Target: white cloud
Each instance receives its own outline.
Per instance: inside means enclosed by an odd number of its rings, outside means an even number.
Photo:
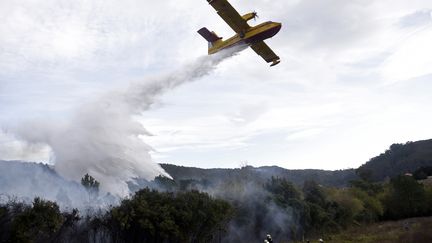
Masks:
[[[386,79],[390,81],[397,81],[406,80],[432,73],[432,20],[427,27],[417,31],[414,33],[397,47],[395,51],[384,64],[383,70],[383,74]]]
[[[48,146],[41,144],[31,144],[17,140],[13,135],[0,130],[0,155],[2,160],[18,160],[36,162],[43,161],[47,162],[49,158],[50,150]]]

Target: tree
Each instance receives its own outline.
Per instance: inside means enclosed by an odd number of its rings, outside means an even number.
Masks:
[[[272,201],[278,206],[274,210],[273,217],[284,216],[284,224],[288,224],[286,215],[290,215],[290,220],[291,224],[288,229],[290,235],[288,236],[292,239],[300,239],[304,232],[304,226],[307,224],[305,215],[308,210],[307,204],[302,200],[300,191],[290,182],[283,178],[272,177],[265,185],[265,189],[270,193],[271,202]],[[282,230],[280,231],[284,232],[287,230]],[[287,237],[286,235],[283,237]]]
[[[385,216],[391,219],[398,219],[410,217],[421,216],[424,214],[427,208],[426,201],[427,203],[426,193],[422,184],[418,183],[413,177],[401,175],[392,179],[390,183],[390,190],[388,195],[384,198],[385,212]]]
[[[82,179],[81,178],[81,183],[86,189],[89,193],[89,194],[97,196],[99,191],[99,187],[100,183],[94,178],[87,173],[87,175],[86,173]]]
[[[209,242],[216,234],[219,230],[224,228],[231,216],[231,207],[227,202],[220,200],[211,198],[208,194],[196,191],[182,192],[177,193],[169,192],[160,192],[146,188],[139,191],[130,199],[123,200],[121,204],[111,210],[108,216],[108,223],[112,237],[114,242],[118,241],[133,242]]]
[[[271,177],[271,179],[266,183],[265,188],[271,193],[272,193],[275,198],[275,202],[282,204],[290,204],[290,200],[291,201],[295,199],[300,199],[300,192],[296,189],[294,185],[286,180],[287,179]]]
[[[326,204],[326,197],[324,192],[320,186],[315,181],[311,180],[308,180],[304,182],[303,186],[303,190],[304,200],[310,203],[313,203],[318,205],[323,208]]]
[[[332,219],[340,225],[340,226],[345,227],[350,225],[354,223],[356,216],[364,209],[363,204],[358,198],[354,197],[349,190],[330,189],[326,191],[328,191],[329,197],[330,202],[326,210],[331,214]]]
[[[348,191],[352,197],[356,198],[362,202],[363,208],[355,217],[356,220],[360,222],[366,222],[368,223],[377,221],[382,215],[383,215],[384,211],[382,203],[378,200],[378,198],[358,188],[352,188]]]
[[[365,192],[369,195],[371,196],[375,196],[379,193],[383,191],[383,187],[381,183],[373,182],[367,180],[361,179],[359,180],[354,180],[350,181],[351,188],[355,188]]]
[[[167,191],[173,191],[177,190],[178,186],[176,182],[172,179],[165,176],[160,175],[154,178],[154,180],[155,184],[162,190]]]
[[[432,175],[432,166],[428,166],[424,167],[421,167],[414,172],[413,175],[416,180],[420,180],[427,179],[427,177]]]
[[[61,213],[57,204],[53,202],[43,200],[39,198],[35,198],[32,207],[27,207],[13,219],[11,231],[11,242],[47,242],[53,239],[63,224],[63,218]]]
[[[361,178],[361,180],[368,182],[372,181],[373,175],[373,173],[371,169],[360,169],[360,168],[356,170],[357,175]]]

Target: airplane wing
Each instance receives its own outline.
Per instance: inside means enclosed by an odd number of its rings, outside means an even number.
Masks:
[[[273,65],[277,65],[275,64],[279,63],[279,59],[280,59],[264,41],[259,41],[261,42],[257,42],[251,45],[251,48],[267,62],[273,62],[272,66]]]
[[[229,0],[207,0],[211,6],[215,9],[220,17],[237,33],[239,33],[246,30],[251,27],[247,24],[247,23],[240,15],[232,6],[228,1]]]

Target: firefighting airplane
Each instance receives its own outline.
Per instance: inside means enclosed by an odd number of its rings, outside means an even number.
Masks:
[[[223,49],[231,47],[240,44],[247,44],[268,63],[272,62],[271,67],[280,63],[280,59],[263,40],[273,37],[281,30],[281,23],[271,22],[272,21],[265,22],[256,26],[249,26],[247,22],[248,21],[257,17],[257,12],[252,12],[241,16],[232,6],[227,0],[207,0],[210,5],[216,10],[218,14],[237,34],[230,38],[224,41],[215,32],[211,32],[205,27],[201,29],[197,32],[209,42],[208,54],[213,54]]]

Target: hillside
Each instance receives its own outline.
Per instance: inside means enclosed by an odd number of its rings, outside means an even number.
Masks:
[[[166,171],[172,175],[175,181],[159,175],[152,182],[137,178],[137,183],[130,183],[132,192],[129,197],[117,200],[110,195],[85,188],[78,183],[65,180],[46,164],[0,161],[0,202],[0,221],[5,222],[0,229],[0,242],[9,242],[14,237],[23,236],[27,239],[43,239],[38,242],[89,242],[97,238],[102,242],[170,242],[174,239],[186,242],[254,242],[270,233],[275,242],[289,242],[301,240],[322,238],[332,242],[429,242],[431,235],[422,233],[430,227],[430,219],[394,222],[383,222],[387,220],[398,220],[416,217],[432,217],[432,188],[417,181],[414,176],[397,176],[385,183],[372,183],[366,180],[358,180],[354,183],[348,183],[354,179],[358,179],[354,169],[336,171],[314,170],[289,170],[275,166],[254,167],[248,166],[236,169],[204,169],[162,164]],[[414,142],[403,145],[392,145],[380,160],[372,159],[367,165],[377,166],[403,158],[418,158],[422,154],[426,159],[425,146],[412,150]],[[18,195],[25,203],[15,200],[12,194]],[[56,225],[53,230],[44,225]],[[50,214],[50,218],[36,216]],[[426,168],[423,175],[430,175]],[[403,153],[409,149],[410,153]]]
[[[286,169],[276,166],[271,166],[255,167],[249,166],[233,169],[204,169],[192,167],[187,167],[168,164],[160,164],[176,181],[185,180],[204,180],[208,183],[217,183],[222,181],[231,180],[238,178],[248,178],[255,181],[264,182],[271,178],[272,176],[286,179],[297,185],[302,185],[305,180],[313,180],[323,185],[330,186],[344,186],[348,185],[349,181],[357,178],[354,169],[330,171],[328,170],[308,169],[302,170],[292,170]]]
[[[105,205],[100,201],[90,200],[87,192],[81,184],[76,182],[67,180],[61,176],[47,164],[39,163],[16,161],[0,161],[0,203],[16,198],[21,201],[32,202],[35,197],[42,197],[48,200],[56,201],[62,209],[69,208],[84,208],[89,206],[100,207]],[[114,203],[113,199],[104,198],[105,204]]]
[[[320,184],[327,186],[347,186],[351,180],[359,179],[357,174],[375,181],[381,181],[405,173],[411,173],[423,166],[432,166],[432,139],[422,141],[412,142],[408,142],[404,144],[393,144],[383,153],[371,159],[357,169],[337,170],[333,171],[314,169],[306,169],[292,170],[286,169],[276,166],[269,166],[257,167],[247,166],[242,168],[230,169],[205,169],[193,167],[187,167],[170,164],[160,164],[176,181],[185,180],[195,180],[199,181],[204,180],[208,183],[217,183],[221,181],[247,177],[257,181],[266,181],[272,176],[284,178],[292,182],[297,185],[302,185],[305,180],[313,180]]]
[[[421,218],[412,218],[395,221],[380,222],[365,226],[353,227],[336,234],[325,235],[324,238],[325,242],[342,243],[377,243],[375,242],[384,243],[428,243],[432,242],[432,231],[430,230],[432,226],[432,217],[425,217]],[[317,242],[317,240],[312,240],[312,242]]]
[[[432,166],[432,139],[428,140],[424,140],[415,142],[408,142],[404,144],[394,144],[390,146],[390,148],[383,153],[373,158],[358,168],[358,174],[374,181],[381,181],[387,178],[390,178],[400,174],[411,173],[421,167]]]
[[[364,177],[368,177],[375,181],[379,181],[409,172],[413,172],[420,167],[425,166],[432,166],[432,139],[402,144],[393,144],[383,153],[371,159],[356,170],[352,169],[331,171],[315,169],[295,170],[286,169],[276,166],[271,166],[255,167],[249,166],[233,169],[206,169],[191,167],[179,166],[171,164],[160,164],[176,181],[194,180],[198,181],[202,184],[210,185],[225,181],[233,181],[237,179],[248,179],[255,182],[264,183],[273,176],[283,178],[297,185],[302,185],[305,180],[313,180],[322,185],[340,187],[347,186],[351,180],[358,179],[357,172]],[[81,191],[80,186],[75,183],[67,181],[62,178],[53,170],[47,165],[40,163],[23,163],[20,161],[0,161],[0,194],[14,194],[19,197],[25,197],[32,198],[37,193],[44,195],[50,195],[48,199],[55,199],[63,191],[76,190]],[[133,192],[149,184],[142,180],[138,185],[129,184]],[[57,185],[65,185],[60,187]]]

